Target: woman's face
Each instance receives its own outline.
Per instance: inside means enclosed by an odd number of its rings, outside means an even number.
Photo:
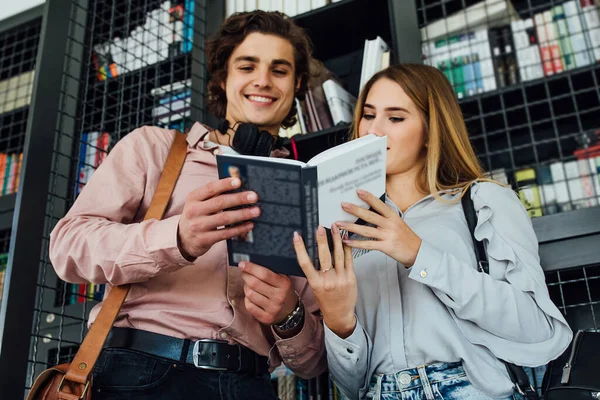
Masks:
[[[425,138],[423,124],[419,110],[400,85],[393,81],[386,78],[382,78],[375,82],[368,93],[362,112],[362,116],[358,126],[359,136],[363,136],[372,133],[378,136],[387,136],[387,153],[386,172],[388,176],[407,172],[415,168],[420,168],[425,158]]]

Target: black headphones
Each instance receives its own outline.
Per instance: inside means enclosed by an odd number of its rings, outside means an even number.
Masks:
[[[259,129],[256,125],[249,123],[242,123],[236,122],[237,129],[231,128],[229,122],[225,119],[220,119],[217,124],[217,128],[222,134],[226,134],[231,138],[229,134],[229,130],[234,131],[233,141],[230,140],[230,146],[237,152],[244,155],[264,156],[268,157],[274,149],[283,147],[283,143],[284,139],[278,136],[274,136],[267,131]]]

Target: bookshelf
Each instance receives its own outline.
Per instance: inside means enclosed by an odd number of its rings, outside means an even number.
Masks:
[[[24,152],[19,193],[0,197],[0,242],[10,246],[10,279],[4,290],[0,320],[0,390],[6,399],[21,398],[43,368],[70,357],[86,331],[86,316],[98,300],[88,292],[77,293],[71,303],[68,289],[55,275],[47,257],[49,235],[56,222],[66,213],[81,187],[111,147],[133,129],[145,124],[172,126],[185,130],[196,120],[214,126],[214,120],[204,112],[206,77],[203,43],[207,34],[215,31],[225,15],[225,1],[199,0],[194,3],[193,22],[170,17],[172,7],[191,9],[187,0],[173,0],[167,8],[165,0],[48,0],[45,5],[1,23],[0,40],[8,33],[38,24],[39,50],[11,51],[30,60],[6,67],[5,58],[0,57],[0,82],[10,74],[36,69],[30,104],[0,114],[0,152],[17,148]],[[595,115],[600,107],[600,63],[540,77],[465,96],[459,100],[477,153],[487,170],[504,169],[508,181],[517,188],[514,173],[521,169],[574,160],[581,136],[600,128]],[[341,80],[345,89],[357,96],[365,39],[383,38],[391,48],[391,62],[423,62],[423,46],[435,38],[421,38],[421,29],[478,4],[483,0],[343,0],[296,15],[293,19],[312,36],[316,57]],[[600,256],[595,249],[600,238],[599,206],[538,217],[532,220],[540,242],[540,253],[553,299],[567,315],[573,326],[596,326],[600,276]],[[295,146],[301,160],[308,160],[322,150],[347,140],[348,124],[343,124],[287,140],[286,147]],[[560,2],[548,0],[515,0],[505,9],[501,0],[485,0],[496,4],[493,14],[473,14],[481,21],[494,20],[493,28],[501,27],[512,18],[526,19]],[[446,30],[445,37],[460,31],[442,22]],[[30,28],[20,41],[31,45]],[[166,104],[168,111],[162,114],[154,109]],[[180,46],[185,35],[188,47]],[[13,229],[5,235],[9,222]]]

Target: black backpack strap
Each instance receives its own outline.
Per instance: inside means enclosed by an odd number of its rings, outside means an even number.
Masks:
[[[474,234],[477,223],[477,216],[471,196],[471,191],[472,185],[469,185],[461,200],[466,219],[473,243],[479,271],[489,274],[489,265],[487,256],[484,245],[482,242],[476,240]],[[504,362],[510,377],[515,386],[516,391],[528,400],[539,400],[539,396],[530,383],[529,378],[522,367],[506,362]]]

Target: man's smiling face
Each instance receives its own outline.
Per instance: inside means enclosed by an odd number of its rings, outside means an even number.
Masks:
[[[243,42],[235,48],[228,61],[228,73],[225,85],[227,99],[226,118],[232,126],[237,122],[251,123],[276,135],[281,123],[289,112],[294,100],[296,84],[295,77],[294,49],[289,41],[278,36],[254,32],[247,35]]]

